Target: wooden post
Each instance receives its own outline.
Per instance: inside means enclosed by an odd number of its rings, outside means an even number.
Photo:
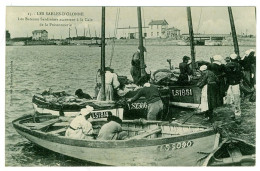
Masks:
[[[194,44],[194,40],[193,29],[192,22],[191,11],[190,7],[187,7],[187,14],[188,22],[189,30],[190,44],[191,54],[192,70],[194,75],[196,71],[195,60],[195,55]]]
[[[228,11],[230,20],[231,29],[233,40],[234,48],[234,52],[239,56],[240,56],[239,53],[239,48],[237,38],[235,26],[233,16],[231,7],[228,7]]]
[[[139,35],[139,39],[140,55],[140,63],[141,73],[141,77],[145,76],[146,75],[144,63],[144,51],[143,42],[142,27],[141,11],[141,7],[137,7],[138,23]]]
[[[104,101],[106,100],[105,91],[105,7],[102,7],[102,20],[101,37],[101,86],[102,84],[101,89],[101,100]]]

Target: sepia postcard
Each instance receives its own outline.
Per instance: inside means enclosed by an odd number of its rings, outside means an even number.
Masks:
[[[218,6],[173,6],[172,4],[163,6],[110,6],[106,5],[92,6],[84,4],[77,6],[49,6],[41,5],[5,5],[5,39],[4,46],[5,52],[4,71],[5,83],[4,110],[5,167],[42,167],[51,166],[55,167],[84,166],[201,166],[250,166],[255,169],[256,161],[256,21],[257,6],[234,6],[230,5]]]

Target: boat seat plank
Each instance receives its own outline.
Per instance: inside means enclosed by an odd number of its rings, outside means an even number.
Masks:
[[[50,134],[58,134],[66,131],[68,129],[66,128],[62,128],[60,129],[48,132]]]
[[[139,139],[147,137],[153,134],[154,134],[158,133],[162,131],[163,130],[157,127],[156,129],[150,130],[142,134],[137,135],[129,138],[130,139]]]
[[[60,121],[58,118],[56,119],[52,119],[44,122],[38,123],[24,123],[25,126],[31,127],[31,129],[38,130],[45,128],[54,124]]]

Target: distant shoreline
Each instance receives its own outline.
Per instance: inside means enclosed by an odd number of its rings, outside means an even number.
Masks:
[[[36,45],[57,45],[66,46],[75,45],[86,46],[94,41],[88,40],[72,40],[70,41],[70,45],[66,44],[61,44],[66,40],[57,40],[37,41],[17,41],[10,40],[6,41],[6,46],[23,46],[27,45],[31,46]],[[144,39],[144,44],[150,46],[189,46],[189,42],[184,40],[166,39]],[[116,45],[138,45],[140,40],[136,39],[115,39],[114,41],[111,39],[106,39],[106,41],[107,45],[111,45],[115,42]],[[233,41],[231,37],[224,40],[222,40],[219,44],[219,41],[211,41],[212,45],[195,45],[198,46],[233,46]],[[238,38],[239,47],[240,46],[256,46],[256,38]],[[100,40],[97,41],[100,42]]]

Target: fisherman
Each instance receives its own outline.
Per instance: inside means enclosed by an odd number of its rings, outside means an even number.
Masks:
[[[226,89],[224,75],[225,77],[225,66],[226,65],[222,64],[223,59],[221,55],[216,55],[212,57],[213,61],[208,67],[208,70],[212,71],[217,77],[218,78],[217,83],[217,90],[216,97],[217,107],[222,106],[223,104],[223,99],[225,95]]]
[[[107,119],[108,123],[104,124],[101,128],[97,137],[98,140],[122,140],[126,138],[127,136],[127,132],[123,131],[121,126],[122,122],[122,120],[118,117],[113,115],[109,115]]]
[[[231,104],[232,106],[232,110],[234,111],[234,115],[231,116],[231,118],[235,118],[238,123],[242,122],[241,121],[241,112],[240,105],[241,101],[240,94],[240,87],[239,85],[242,80],[243,76],[243,73],[242,73],[240,64],[238,62],[238,58],[237,54],[230,54],[231,62],[227,63],[226,68],[226,72],[227,82],[229,86],[227,92],[227,104]]]
[[[141,77],[141,69],[142,69],[140,65],[140,51],[141,47],[139,46],[136,52],[133,54],[131,62],[132,67],[131,68],[130,72],[133,79],[134,84],[138,84],[137,83]],[[144,47],[143,46],[144,52],[146,52],[146,48]],[[145,63],[144,66],[145,67],[146,67]]]
[[[92,97],[90,95],[83,92],[82,89],[78,89],[77,91],[76,89],[75,95],[78,96],[79,99],[84,99],[82,98],[87,99],[92,99]]]
[[[202,71],[202,75],[197,85],[199,87],[202,89],[201,98],[201,104],[200,106],[201,112],[205,112],[205,117],[208,121],[213,122],[213,111],[217,106],[217,101],[216,97],[217,91],[217,77],[212,71],[208,70],[206,65],[202,65],[200,68],[201,73]]]
[[[255,51],[254,49],[250,49],[245,52],[245,56],[242,56],[241,60],[239,62],[242,68],[244,74],[244,78],[247,83],[252,87],[253,87],[254,83],[255,68],[254,70],[254,68],[256,63],[256,59],[254,55],[255,55]]]
[[[190,78],[192,74],[192,70],[189,65],[188,62],[189,64],[190,57],[186,56],[183,57],[183,62],[179,64],[180,74],[178,79],[178,83],[181,85],[188,85],[190,81]]]
[[[114,99],[114,90],[118,90],[120,85],[120,83],[119,83],[117,75],[112,68],[108,67],[106,67],[105,70],[105,93],[106,101],[113,101]],[[101,88],[98,94],[97,99],[98,100],[100,101],[101,99],[102,93],[101,95],[102,88]]]
[[[92,133],[93,135],[93,130],[91,122],[93,121],[93,119],[91,115],[91,113],[94,109],[94,108],[90,106],[86,106],[86,108],[81,109],[80,114],[81,115],[76,116],[71,122],[69,127],[66,131],[65,136],[70,138],[83,139],[93,139]]]
[[[141,97],[144,96],[146,99],[148,105],[147,120],[155,120],[157,119],[159,114],[163,111],[163,104],[158,90],[157,87],[149,83],[149,79],[146,77],[142,77],[140,80],[139,84],[142,86],[143,86],[133,98],[128,99],[128,102],[133,102],[137,100]]]

